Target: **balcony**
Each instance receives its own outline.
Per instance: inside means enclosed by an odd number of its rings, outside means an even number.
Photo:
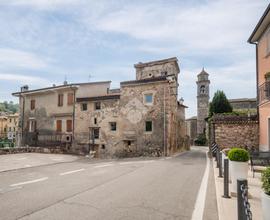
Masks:
[[[259,103],[260,105],[270,101],[270,81],[268,81],[263,84],[259,86]]]

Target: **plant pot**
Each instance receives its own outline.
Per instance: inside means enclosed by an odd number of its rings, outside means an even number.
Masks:
[[[262,208],[263,220],[269,220],[270,218],[270,196],[263,192],[262,191],[261,198],[262,204]]]
[[[237,179],[247,179],[248,177],[248,162],[241,162],[233,161],[229,161],[230,165],[230,169],[232,185],[231,190],[233,194],[236,193],[237,193]]]

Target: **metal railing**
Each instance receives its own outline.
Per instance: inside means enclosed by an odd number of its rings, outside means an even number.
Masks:
[[[270,101],[270,81],[268,81],[259,86],[259,104],[262,104],[266,102]]]

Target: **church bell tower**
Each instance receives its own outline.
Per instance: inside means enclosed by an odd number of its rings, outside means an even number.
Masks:
[[[208,116],[209,100],[209,90],[210,80],[208,79],[209,75],[203,68],[202,70],[197,76],[198,79],[196,83],[197,83],[197,135],[205,133],[206,127],[206,123],[205,118],[209,117]]]

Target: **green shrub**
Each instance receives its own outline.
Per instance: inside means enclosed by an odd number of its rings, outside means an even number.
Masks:
[[[270,195],[270,167],[266,167],[268,168],[262,172],[262,188],[267,195]]]
[[[195,141],[195,145],[200,146],[205,146],[207,141],[205,134],[199,134],[199,136],[195,139],[194,143]]]
[[[243,162],[247,162],[249,159],[249,155],[248,151],[245,150],[240,148],[233,148],[228,152],[228,156],[229,160],[234,161]]]

